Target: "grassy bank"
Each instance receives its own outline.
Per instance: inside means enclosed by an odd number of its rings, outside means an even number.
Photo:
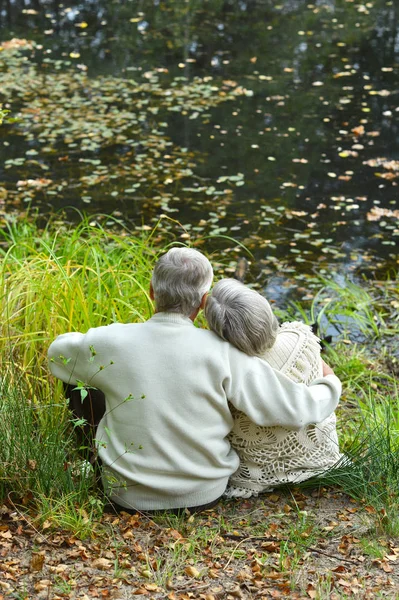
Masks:
[[[73,430],[60,383],[49,377],[46,355],[49,344],[59,333],[76,330],[85,331],[89,328],[116,321],[143,320],[151,316],[152,306],[148,294],[151,267],[158,251],[153,248],[151,235],[130,237],[124,230],[116,234],[85,222],[75,228],[65,228],[60,224],[50,225],[43,230],[29,222],[11,224],[2,232],[0,272],[1,318],[0,351],[2,382],[0,409],[2,416],[0,427],[0,498],[10,495],[14,502],[34,503],[45,521],[52,510],[55,521],[68,506],[72,513],[65,518],[76,528],[81,511],[74,508],[79,505],[85,514],[98,503],[93,495],[93,479],[75,471],[78,458],[75,454]]]
[[[46,353],[50,341],[65,331],[81,330],[115,321],[143,321],[151,315],[152,307],[148,294],[150,272],[159,252],[165,250],[155,245],[152,232],[142,236],[121,230],[115,233],[85,222],[73,229],[56,222],[41,231],[34,223],[12,223],[2,233],[0,278],[1,342],[0,439],[0,497],[33,508],[40,522],[69,528],[85,536],[90,529],[92,520],[100,516],[102,499],[96,489],[93,474],[81,473],[74,445],[73,425],[70,420],[60,384],[48,376]],[[320,290],[310,307],[293,307],[288,315],[280,312],[280,318],[301,318],[318,321],[322,329],[335,324],[336,338],[326,352],[326,357],[343,381],[344,393],[338,413],[341,448],[351,458],[338,469],[323,476],[316,484],[337,486],[375,510],[376,526],[399,533],[399,521],[394,515],[399,506],[399,410],[397,349],[399,296],[397,282],[393,279],[385,282],[364,282],[363,286],[337,284],[331,281],[320,281]]]
[[[399,536],[399,390],[398,386],[399,364],[399,287],[395,277],[384,281],[365,281],[359,284],[343,280],[340,284],[332,280],[320,279],[320,289],[309,307],[295,305],[280,315],[285,318],[300,318],[309,323],[316,323],[321,337],[326,336],[324,359],[333,366],[343,385],[343,392],[337,413],[340,448],[345,455],[336,468],[304,483],[303,488],[319,485],[336,486],[371,510],[374,515],[376,530]]]

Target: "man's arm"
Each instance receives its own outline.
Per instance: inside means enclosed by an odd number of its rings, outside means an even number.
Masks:
[[[57,337],[50,346],[48,351],[49,367],[52,374],[59,379],[66,383],[74,385],[80,382],[90,386],[93,382],[93,378],[97,379],[100,372],[104,369],[106,365],[100,365],[96,349],[96,343],[101,335],[105,327],[101,327],[89,330],[86,334],[75,332],[63,334]]]
[[[78,379],[83,381],[82,373],[83,369],[78,367],[81,362],[86,360],[83,356],[83,346],[84,334],[76,332],[63,334],[58,336],[50,346],[48,351],[49,367],[52,374],[59,379],[69,384],[76,384]]]
[[[285,375],[273,369],[264,361],[255,357],[248,357],[239,352],[231,352],[231,378],[226,384],[226,391],[228,399],[237,409],[243,412],[257,425],[266,426],[278,425],[287,427],[300,428],[309,424],[321,422],[335,411],[341,392],[341,383],[328,366],[323,367],[323,373],[327,375],[314,381],[309,387],[303,384],[295,383]]]

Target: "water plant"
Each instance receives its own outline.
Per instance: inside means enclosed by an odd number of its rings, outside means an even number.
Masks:
[[[2,124],[4,119],[6,116],[10,111],[8,110],[3,109],[3,107],[1,103],[0,105],[0,125]]]
[[[32,40],[14,40],[0,45],[3,60],[0,69],[1,96],[6,99],[12,96],[16,115],[15,132],[20,143],[19,156],[6,157],[7,181],[2,182],[4,197],[23,207],[40,205],[45,213],[62,199],[62,205],[86,207],[91,204],[102,207],[107,200],[113,203],[115,216],[122,217],[124,203],[137,207],[139,214],[144,204],[156,222],[160,209],[164,215],[177,210],[174,206],[179,203],[178,193],[184,185],[191,186],[194,200],[200,193],[203,203],[219,197],[227,204],[231,199],[231,189],[227,190],[224,182],[210,184],[193,171],[201,159],[201,153],[173,143],[168,130],[168,120],[181,113],[191,119],[208,120],[210,108],[251,93],[234,81],[215,82],[212,77],[196,77],[190,80],[184,77],[171,78],[167,69],[155,68],[133,77],[100,76],[93,79],[72,60],[56,60],[42,55],[43,47]],[[243,177],[232,174],[231,186],[240,185]],[[57,153],[61,169],[54,168],[53,158]],[[142,226],[140,218],[135,227],[140,230]]]

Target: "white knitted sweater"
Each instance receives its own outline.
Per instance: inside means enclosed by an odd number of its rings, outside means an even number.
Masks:
[[[247,416],[231,407],[234,420],[234,426],[229,438],[240,458],[240,466],[236,473],[230,478],[229,485],[225,493],[226,497],[245,497],[256,496],[261,492],[268,491],[278,484],[302,481],[333,466],[340,458],[336,426],[336,418],[334,413],[320,423],[309,425],[298,430],[284,427],[259,427],[249,420]],[[322,367],[319,341],[308,326],[299,322],[285,323],[281,326],[274,346],[262,356],[273,368],[280,371],[296,382],[308,384],[322,375]]]

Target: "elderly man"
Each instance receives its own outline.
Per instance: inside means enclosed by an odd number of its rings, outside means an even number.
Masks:
[[[229,478],[238,469],[239,461],[227,438],[233,424],[228,402],[244,413],[256,424],[266,426],[276,425],[298,427],[321,421],[333,412],[338,402],[341,390],[340,381],[325,364],[324,377],[317,380],[309,387],[294,383],[285,376],[275,371],[264,360],[246,355],[210,331],[195,327],[193,321],[204,304],[213,279],[212,267],[206,257],[196,250],[185,248],[173,248],[163,255],[155,265],[151,285],[151,295],[155,302],[156,313],[145,323],[113,324],[92,329],[85,333],[69,333],[59,336],[49,348],[50,368],[55,376],[69,384],[80,382],[97,388],[105,394],[106,411],[98,426],[96,441],[103,468],[104,488],[110,500],[125,509],[136,509],[144,511],[188,508],[195,511],[214,505],[224,492]]]

